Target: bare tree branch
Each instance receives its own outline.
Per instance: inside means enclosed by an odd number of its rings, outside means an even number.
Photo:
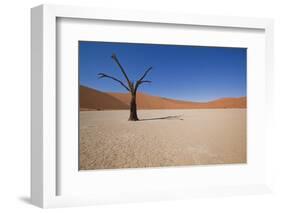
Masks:
[[[134,93],[136,93],[139,86],[144,83],[152,83],[152,81],[148,80],[144,80],[142,81],[137,81],[137,82],[134,89]]]
[[[112,54],[111,58],[112,56],[112,58],[117,64],[121,70],[121,71],[126,79],[128,83],[128,85],[131,89],[133,92],[133,85],[131,81],[129,79],[124,69],[120,63],[116,55],[117,54]]]
[[[140,81],[139,85],[143,83],[152,83],[152,81],[148,80],[142,80],[144,81]]]
[[[99,79],[104,78],[109,78],[120,83],[124,88],[130,92],[132,91],[120,80],[114,77],[108,75],[104,73],[98,73]]]
[[[151,81],[147,80],[143,80],[150,71],[152,68],[153,67],[149,67],[144,73],[142,77],[137,81],[134,89],[135,94],[140,84],[141,85],[143,83],[151,83]]]
[[[146,76],[152,68],[153,67],[149,67],[145,72],[143,75],[138,81],[142,81]]]

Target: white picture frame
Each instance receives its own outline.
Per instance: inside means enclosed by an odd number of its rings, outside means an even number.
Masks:
[[[184,188],[163,187],[157,191],[148,194],[148,190],[141,193],[137,192],[121,196],[116,191],[111,193],[106,191],[95,196],[87,195],[58,195],[59,174],[61,169],[58,165],[59,156],[57,142],[57,90],[59,82],[56,75],[57,65],[57,22],[59,18],[70,19],[104,20],[113,21],[137,23],[150,23],[162,25],[216,27],[225,28],[231,31],[233,29],[247,29],[260,30],[264,31],[265,51],[265,63],[264,72],[267,78],[263,79],[265,87],[263,92],[266,97],[264,100],[265,111],[270,112],[273,104],[272,96],[273,60],[273,21],[270,19],[266,19],[231,17],[223,17],[196,15],[158,13],[138,11],[128,11],[67,6],[42,5],[31,9],[31,39],[32,43],[31,50],[32,58],[31,69],[32,76],[31,131],[31,199],[32,203],[43,208],[52,207],[70,206],[133,201],[174,199],[190,197],[207,196],[236,195],[270,192],[270,184],[271,177],[269,161],[265,160],[264,165],[264,169],[259,172],[264,172],[264,178],[253,184],[242,184],[234,181],[232,185],[206,186],[199,187],[200,183],[193,188]],[[265,121],[263,126],[264,130],[262,134],[263,145],[270,146],[270,137],[266,134],[271,127],[271,113],[265,114]],[[161,168],[153,171],[156,174],[161,178]],[[265,149],[261,155],[266,155]]]

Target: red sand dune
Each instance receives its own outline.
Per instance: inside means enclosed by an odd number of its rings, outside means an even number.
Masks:
[[[112,96],[102,92],[89,88],[82,86],[80,86],[79,92],[80,110],[91,110],[96,109],[94,110],[114,109],[128,109],[128,105],[124,103]]]
[[[224,98],[208,102],[202,103],[197,102],[185,101],[170,99],[157,96],[152,96],[147,94],[141,93],[137,93],[137,103],[138,109],[185,109],[224,108],[246,108],[246,97],[236,98]],[[107,93],[103,92],[93,89],[82,86],[80,86],[80,110],[99,110],[122,109],[129,109],[130,98],[130,94],[126,93]]]

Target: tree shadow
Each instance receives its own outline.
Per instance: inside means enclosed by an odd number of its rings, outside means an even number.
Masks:
[[[173,116],[158,117],[151,118],[139,119],[139,121],[143,121],[158,120],[184,120],[184,119],[180,117],[183,115],[175,115]]]

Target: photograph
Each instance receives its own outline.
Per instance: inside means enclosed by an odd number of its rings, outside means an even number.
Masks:
[[[78,41],[78,50],[79,96],[78,100],[79,106],[78,116],[79,120],[79,136],[78,140],[79,170],[86,170],[169,167],[208,165],[247,164],[247,48],[229,47],[197,46],[191,45],[112,42],[90,41]]]

